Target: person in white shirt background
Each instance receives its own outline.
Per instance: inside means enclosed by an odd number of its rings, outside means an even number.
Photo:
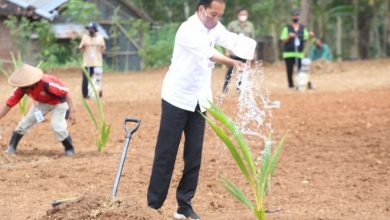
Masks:
[[[199,0],[196,13],[181,25],[176,34],[171,64],[163,82],[162,91],[162,112],[151,176],[147,196],[147,201],[150,208],[157,209],[161,208],[166,198],[171,180],[179,144],[183,133],[185,137],[184,148],[184,170],[176,192],[178,207],[174,217],[178,219],[200,219],[192,207],[191,202],[197,187],[202,153],[202,149],[205,127],[205,121],[200,112],[205,112],[208,106],[208,101],[212,101],[211,84],[211,72],[215,63],[242,68],[246,67],[243,62],[226,57],[215,49],[213,45],[218,45],[230,50],[233,50],[238,39],[238,35],[227,30],[219,21],[225,10],[225,0]]]
[[[103,63],[103,54],[106,48],[104,38],[98,32],[98,27],[96,23],[92,22],[86,26],[87,31],[88,29],[88,34],[84,34],[80,43],[79,47],[83,53],[83,65],[84,69],[82,73],[82,94],[84,98],[92,98],[93,95],[92,88],[90,88],[87,78],[84,73],[84,71],[88,72],[95,87],[97,91],[99,96],[102,97],[102,85]]]

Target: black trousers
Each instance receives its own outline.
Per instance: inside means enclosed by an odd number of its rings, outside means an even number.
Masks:
[[[293,88],[294,86],[293,77],[294,67],[296,62],[298,61],[298,67],[300,70],[301,66],[301,59],[299,58],[285,58],[286,70],[287,74],[288,86],[289,88]]]
[[[226,74],[222,90],[223,93],[226,93],[228,89],[229,82],[230,82],[233,70],[234,67],[229,67],[229,68]],[[246,62],[246,60],[236,56],[232,55],[231,57],[230,55],[230,58],[244,62]],[[241,83],[242,82],[239,82],[239,86]]]
[[[155,151],[155,155],[152,170],[147,196],[148,206],[157,209],[161,207],[166,199],[174,168],[177,153],[183,131],[185,137],[184,150],[184,170],[176,192],[177,201],[180,208],[191,208],[191,200],[195,194],[197,186],[201,162],[202,150],[205,126],[205,120],[199,112],[199,104],[194,112],[188,111],[175,107],[162,99],[162,112],[159,132]]]
[[[88,80],[83,71],[82,73],[82,94],[84,98],[88,98],[88,92],[89,94],[88,87]],[[92,77],[94,73],[94,67],[85,67],[86,72],[88,72],[90,77],[92,78]]]

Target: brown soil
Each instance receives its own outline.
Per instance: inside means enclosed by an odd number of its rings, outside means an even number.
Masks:
[[[46,216],[42,217],[41,220],[60,219],[131,219],[138,220],[161,219],[168,219],[163,213],[147,208],[136,201],[126,200],[112,199],[109,197],[96,196],[96,195],[91,194],[89,195],[85,195],[79,198],[73,199],[73,198],[66,202],[58,206],[55,206],[51,209],[46,212]]]
[[[299,92],[286,89],[286,81],[283,64],[265,65],[265,85],[270,90],[272,99],[281,100],[281,108],[273,111],[273,126],[276,138],[280,138],[285,131],[290,130],[275,174],[272,180],[272,189],[266,204],[269,209],[283,208],[280,212],[270,214],[270,219],[390,219],[390,137],[390,60],[377,60],[328,64],[324,67],[315,67],[311,78],[317,90],[306,92]],[[160,114],[160,88],[166,69],[138,73],[124,74],[111,73],[104,76],[104,102],[107,120],[112,124],[112,136],[104,154],[98,153],[95,144],[96,130],[79,100],[81,79],[79,70],[56,70],[51,73],[59,76],[70,88],[77,110],[77,124],[69,126],[76,148],[76,154],[73,158],[64,157],[62,144],[56,142],[47,122],[38,125],[22,139],[15,155],[4,154],[9,138],[20,117],[16,107],[0,123],[0,219],[170,219],[176,209],[175,190],[179,180],[183,163],[179,153],[168,198],[159,213],[146,208],[146,192],[150,174]],[[219,220],[236,219],[245,220],[253,219],[251,212],[228,195],[220,184],[220,173],[242,186],[246,186],[241,175],[221,143],[208,127],[206,133],[200,181],[193,205],[203,219]],[[123,119],[129,116],[142,118],[141,128],[132,137],[116,201],[109,199],[124,138]],[[215,94],[220,90],[225,70],[217,69],[213,78]],[[12,90],[2,77],[0,84],[0,99],[5,100]],[[79,199],[51,209],[51,201],[74,197]]]

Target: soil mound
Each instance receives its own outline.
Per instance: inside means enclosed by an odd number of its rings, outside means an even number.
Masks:
[[[54,219],[58,220],[63,219],[127,219],[136,220],[165,219],[169,219],[162,214],[147,207],[143,205],[136,201],[125,199],[127,200],[123,200],[115,199],[113,200],[108,197],[105,197],[93,195],[86,195],[71,201],[65,202],[49,210],[47,210],[46,215],[41,218],[41,220],[47,220]]]

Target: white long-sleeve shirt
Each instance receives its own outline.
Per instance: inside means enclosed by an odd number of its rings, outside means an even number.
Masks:
[[[162,91],[162,98],[169,103],[177,107],[185,110],[194,112],[198,103],[204,112],[208,105],[208,101],[212,101],[211,82],[211,71],[215,64],[209,59],[218,52],[213,46],[218,45],[231,50],[234,47],[238,38],[237,34],[230,32],[219,22],[215,28],[210,30],[206,28],[200,20],[196,13],[181,25],[176,34],[171,64],[163,82]]]

